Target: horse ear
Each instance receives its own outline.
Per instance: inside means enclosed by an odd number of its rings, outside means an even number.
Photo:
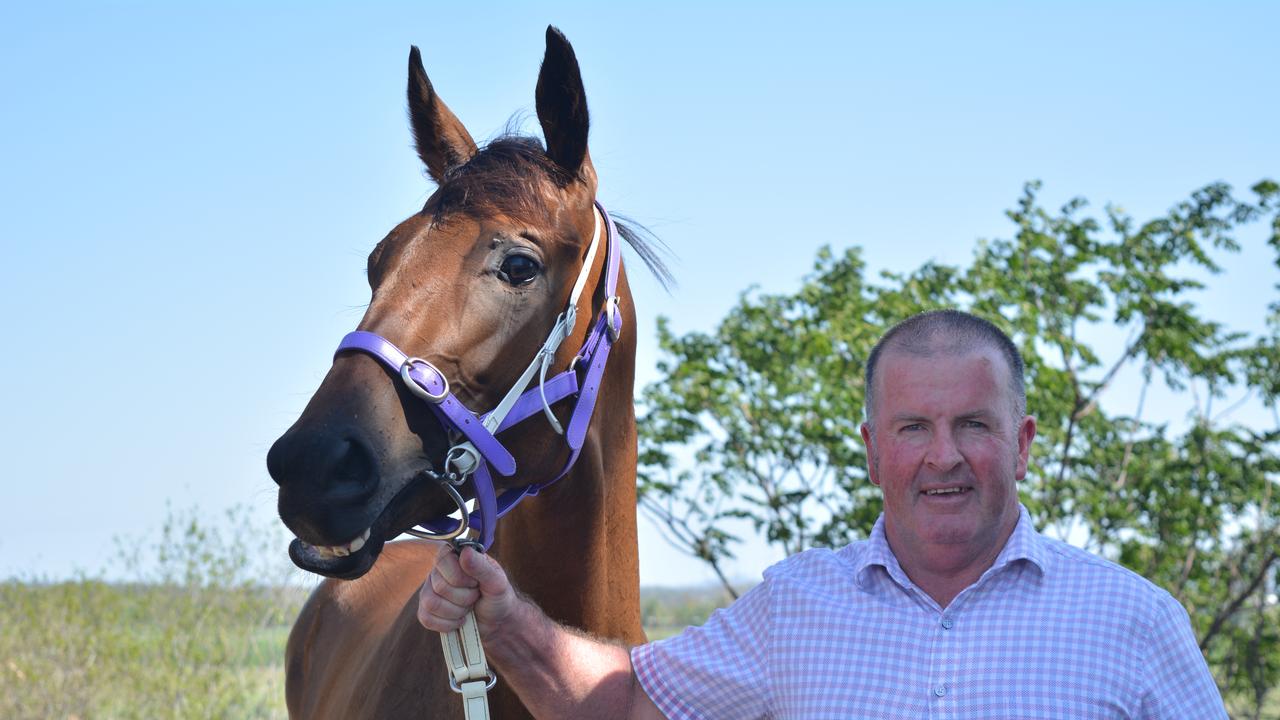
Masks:
[[[548,26],[546,33],[546,49],[536,88],[536,110],[546,140],[548,156],[573,177],[581,177],[587,157],[587,144],[589,121],[587,104],[579,66],[571,45],[560,31],[553,26]]]
[[[419,50],[416,46],[411,46],[408,67],[408,85],[407,90],[410,119],[418,155],[425,164],[431,177],[440,184],[449,170],[465,163],[477,152],[477,146],[464,126],[437,95],[423,67]]]

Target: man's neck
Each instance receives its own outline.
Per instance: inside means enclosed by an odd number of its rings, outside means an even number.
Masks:
[[[1016,515],[1014,522],[1003,529],[994,542],[976,550],[965,544],[924,544],[914,545],[909,541],[895,538],[889,527],[885,528],[886,539],[901,568],[910,580],[933,599],[944,610],[963,590],[976,582],[993,564],[1007,543],[1017,523]]]

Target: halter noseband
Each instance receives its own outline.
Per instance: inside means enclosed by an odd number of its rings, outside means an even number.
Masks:
[[[444,426],[462,439],[448,450],[443,471],[425,473],[437,481],[458,507],[461,517],[456,520],[447,514],[418,524],[427,531],[407,530],[411,534],[429,539],[448,540],[461,536],[469,529],[476,531],[479,544],[486,550],[492,545],[496,521],[526,497],[533,496],[568,473],[580,453],[597,398],[606,361],[622,327],[616,292],[620,263],[616,225],[598,201],[592,216],[596,224],[591,245],[566,307],[539,352],[496,408],[479,416],[468,409],[452,394],[447,377],[429,361],[409,356],[377,333],[358,330],[345,335],[334,354],[355,350],[369,354],[399,375],[413,395],[423,400]],[[551,479],[514,488],[496,495],[490,470],[504,477],[516,473],[516,461],[496,435],[542,410],[556,432],[564,435],[571,454],[562,470]],[[605,233],[604,305],[567,370],[548,378],[547,371],[559,347],[575,326],[578,301],[597,254],[602,223]],[[566,431],[551,412],[551,405],[571,396],[576,398]],[[477,505],[470,513],[458,490],[470,477]],[[527,388],[536,373],[538,377],[537,387]]]

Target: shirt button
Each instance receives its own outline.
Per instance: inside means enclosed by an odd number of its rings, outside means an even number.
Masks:
[[[935,688],[934,693],[937,697],[942,697],[946,695],[947,690],[945,684],[940,684]]]
[[[951,617],[945,617],[941,620],[941,624],[943,628],[948,630],[952,628],[954,623]]]

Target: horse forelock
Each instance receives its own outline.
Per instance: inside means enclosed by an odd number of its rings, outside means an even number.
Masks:
[[[535,137],[516,135],[504,135],[490,142],[467,161],[449,170],[425,209],[432,214],[433,222],[440,222],[446,214],[460,212],[478,216],[504,215],[545,222],[549,213],[548,196],[568,185],[573,180],[546,155],[541,142]]]
[[[440,223],[447,214],[459,212],[481,217],[503,215],[549,226],[554,208],[548,205],[547,197],[562,190],[575,180],[547,155],[541,141],[537,137],[515,134],[504,134],[492,140],[466,162],[450,170],[424,210],[431,214],[433,223]],[[635,220],[612,213],[616,221],[621,235],[665,288],[674,285],[672,277],[662,257],[671,253],[655,235]]]

